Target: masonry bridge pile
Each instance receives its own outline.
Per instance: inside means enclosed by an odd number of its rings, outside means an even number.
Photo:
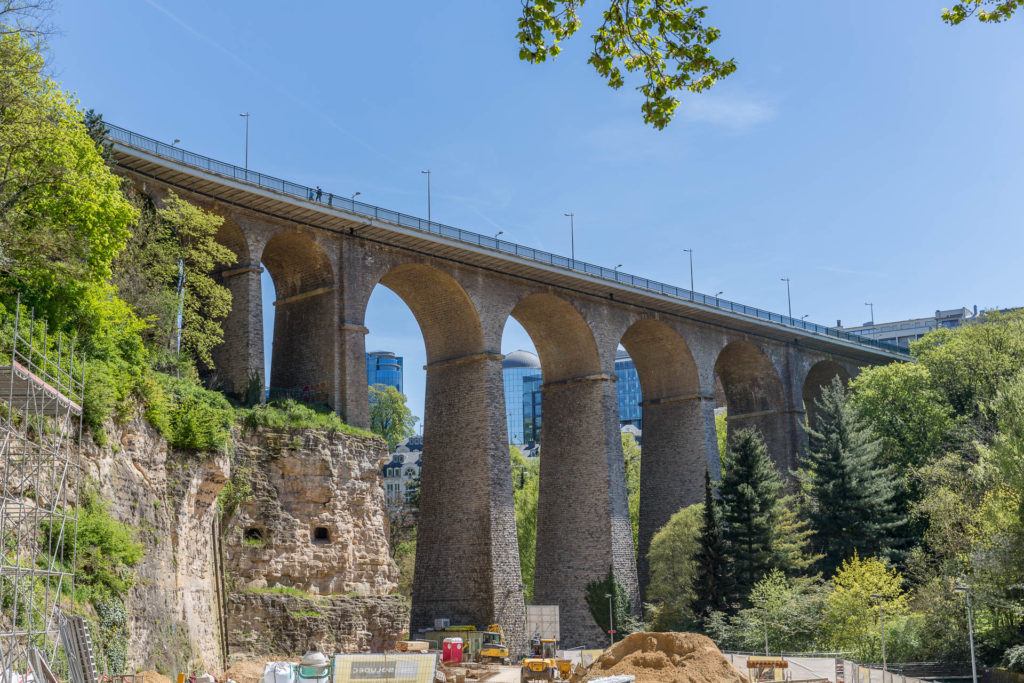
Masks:
[[[704,471],[720,475],[714,420],[716,376],[720,381],[731,432],[751,425],[761,430],[780,469],[787,472],[804,443],[805,408],[836,375],[847,381],[861,366],[902,357],[899,352],[831,337],[622,284],[576,270],[538,262],[378,218],[269,189],[241,179],[253,174],[208,160],[161,147],[117,142],[113,150],[123,173],[158,199],[171,190],[226,217],[218,239],[238,256],[237,265],[219,275],[233,295],[233,309],[225,324],[225,341],[215,354],[217,373],[228,392],[243,393],[252,373],[264,369],[261,272],[268,270],[277,291],[270,384],[287,390],[317,387],[347,423],[366,427],[369,414],[365,366],[364,317],[372,289],[382,284],[403,299],[419,322],[428,354],[421,501],[411,619],[412,630],[431,625],[435,617],[450,617],[453,623],[491,624],[498,616],[517,647],[523,636],[525,616],[515,527],[502,378],[501,335],[509,316],[525,327],[537,349],[543,370],[543,422],[534,601],[560,605],[563,644],[572,645],[603,642],[584,602],[584,585],[614,569],[637,608],[647,579],[646,552],[654,532],[679,508],[702,500]],[[642,387],[644,436],[641,471],[639,563],[634,559],[619,431],[614,362],[620,344],[635,361]]]

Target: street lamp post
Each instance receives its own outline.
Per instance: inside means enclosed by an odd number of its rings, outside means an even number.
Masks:
[[[972,670],[972,683],[977,683],[977,678],[975,654],[973,636],[973,627],[971,606],[970,597],[970,592],[968,587],[963,585],[957,585],[954,589],[955,592],[961,593],[965,595],[968,620],[970,649]]]
[[[245,119],[245,170],[247,174],[248,168],[248,147],[249,125],[249,119],[250,115],[247,111],[246,113],[240,113],[239,115]]]
[[[882,683],[885,683],[885,675],[887,667],[885,640],[884,611],[882,602],[883,598],[882,594],[872,594],[871,597],[878,601],[880,620],[881,637],[882,657]]]
[[[724,291],[720,290],[715,294],[716,306],[720,305],[719,304],[719,298],[722,293],[724,293]]]
[[[503,231],[498,231],[495,235],[494,237],[496,241],[497,241],[499,237],[503,234],[504,234]]]
[[[428,169],[421,171],[421,174],[426,174],[427,178],[428,209],[428,223],[432,222],[431,215],[431,171]]]
[[[874,325],[873,303],[869,302],[867,302],[864,304],[870,308],[870,325]]]
[[[570,218],[570,225],[571,247],[571,257],[573,261],[575,260],[574,251],[574,215],[573,211],[568,213],[564,213],[564,217],[565,216]]]
[[[787,292],[788,316],[790,318],[792,318],[791,298],[790,291],[790,278],[784,277],[780,280],[786,282]]]
[[[356,191],[351,195],[350,200],[354,201],[356,199],[354,198],[358,196],[362,193],[360,191]]]
[[[608,593],[604,596],[609,599],[609,629],[610,645],[614,645],[614,636],[613,613],[613,593]]]
[[[690,286],[691,297],[694,290],[693,258],[693,248],[688,248],[683,250],[685,252],[689,254],[690,276]]]
[[[761,606],[763,613],[764,630],[765,642],[765,655],[768,656],[769,654],[768,634],[767,625],[767,615],[766,600],[762,599],[757,601]]]

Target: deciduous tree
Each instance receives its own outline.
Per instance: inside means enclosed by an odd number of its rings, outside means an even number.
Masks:
[[[414,434],[414,428],[418,418],[412,414],[406,403],[406,396],[392,386],[382,385],[370,385],[369,390],[370,412],[370,430],[383,438],[392,451],[398,443]]]
[[[670,519],[652,538],[649,553],[650,581],[646,599],[657,606],[653,627],[654,631],[687,630],[692,627],[695,615],[693,604],[698,594],[695,589],[698,566],[697,558],[701,550],[701,518],[705,506],[697,504],[679,510]]]

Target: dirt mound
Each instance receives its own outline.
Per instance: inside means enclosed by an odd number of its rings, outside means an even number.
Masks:
[[[279,661],[289,661],[288,657],[271,657],[269,658],[263,658],[239,661],[230,667],[225,674],[226,678],[232,679],[238,683],[258,683],[264,672],[265,667],[268,662]]]
[[[636,676],[636,683],[746,683],[747,678],[731,665],[710,639],[703,635],[688,633],[634,633],[607,649],[597,661],[587,671],[586,679],[622,674]]]
[[[171,683],[171,679],[153,670],[145,670],[136,674],[137,680],[140,676],[143,682],[144,683]]]

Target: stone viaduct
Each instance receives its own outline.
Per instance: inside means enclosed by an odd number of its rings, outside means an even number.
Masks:
[[[543,417],[534,602],[559,605],[564,646],[604,642],[584,603],[584,585],[613,569],[637,608],[647,579],[646,552],[652,536],[678,508],[703,500],[704,471],[720,476],[714,417],[717,383],[727,409],[730,428],[759,427],[779,468],[786,472],[805,441],[802,425],[815,396],[837,375],[847,381],[862,366],[903,358],[901,352],[820,327],[568,259],[325,194],[319,200],[306,188],[205,158],[114,127],[110,135],[119,171],[157,198],[170,189],[226,218],[217,239],[237,255],[237,264],[219,274],[234,299],[215,360],[218,377],[228,392],[243,393],[250,373],[264,369],[261,272],[269,271],[277,292],[270,386],[299,389],[314,387],[349,425],[367,426],[369,413],[365,371],[364,314],[372,290],[383,284],[407,303],[420,326],[428,354],[421,501],[411,620],[412,630],[430,626],[436,616],[481,626],[500,619],[516,647],[522,644],[525,615],[517,548],[503,390],[501,336],[509,315],[519,322],[534,340],[543,368]],[[620,344],[636,362],[644,399],[638,562],[633,551],[618,422],[614,358]]]

